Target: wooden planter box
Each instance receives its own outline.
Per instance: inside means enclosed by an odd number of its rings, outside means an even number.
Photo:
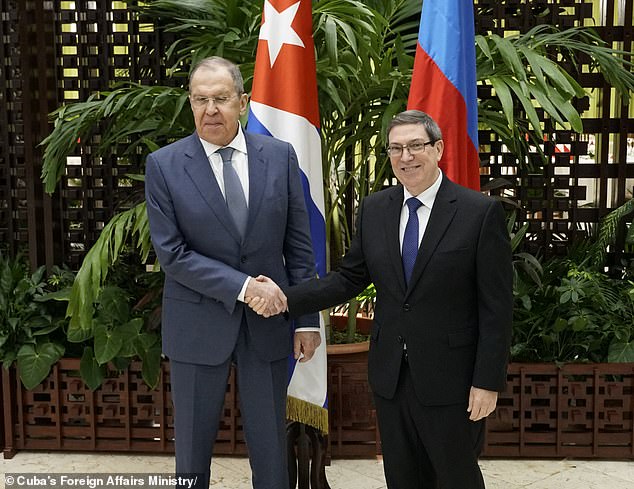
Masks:
[[[571,364],[558,367],[553,364],[510,364],[507,389],[500,397],[497,410],[488,418],[484,457],[528,457],[634,459],[634,364]],[[94,392],[86,387],[79,376],[79,359],[62,359],[39,387],[29,391],[23,388],[14,369],[2,372],[2,385],[4,416],[4,457],[9,458],[19,449],[109,451],[173,453],[173,417],[169,379],[169,364],[163,363],[158,389],[150,391],[142,380],[140,365],[135,363],[127,370],[108,379]],[[329,455],[333,458],[372,458],[380,454],[380,442],[372,396],[367,381],[367,352],[359,352],[348,355],[336,355],[329,351],[328,359],[329,413],[330,420]],[[232,371],[228,384],[223,418],[215,447],[215,454],[246,455],[234,375]]]
[[[328,345],[328,391],[329,413],[329,453],[332,458],[372,458],[381,454],[380,447],[380,441],[372,393],[369,387],[367,376],[367,359],[369,343],[365,343],[338,345]]]
[[[509,365],[507,389],[500,397],[496,411],[488,418],[484,455],[492,457],[550,457],[634,459],[634,363],[596,364],[567,364],[559,367],[553,364],[525,364],[517,363]]]
[[[507,458],[519,457],[560,458],[634,459],[634,363],[598,364],[529,364],[513,363],[509,365],[507,389],[500,396],[497,409],[487,420],[486,436],[483,456]],[[371,457],[381,454],[380,443],[372,397],[367,382],[367,358],[360,354],[348,357],[329,355],[330,449],[333,457]]]
[[[100,388],[94,391],[85,386],[79,375],[79,359],[61,359],[43,383],[31,390],[26,390],[17,377],[15,369],[3,370],[3,386],[4,428],[5,432],[4,457],[11,458],[18,449],[109,451],[167,453],[174,451],[173,438],[173,412],[169,376],[169,363],[163,362],[158,388],[151,391],[142,380],[140,363],[134,363],[126,370],[116,376],[106,379]],[[242,431],[233,370],[228,384],[223,417],[214,450],[218,454],[247,454]]]

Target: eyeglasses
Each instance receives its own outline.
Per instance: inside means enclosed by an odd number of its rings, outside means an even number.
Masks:
[[[414,140],[405,145],[391,144],[385,149],[389,157],[400,157],[405,149],[406,147],[410,155],[414,155],[420,153],[424,153],[427,145],[434,145],[437,141],[433,141],[423,142],[418,140]]]
[[[190,100],[193,106],[198,108],[207,107],[210,101],[214,103],[214,105],[218,106],[222,106],[227,104],[227,103],[238,95],[224,96],[215,97],[193,96],[190,95]]]

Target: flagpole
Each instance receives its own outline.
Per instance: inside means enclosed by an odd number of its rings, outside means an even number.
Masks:
[[[310,228],[317,273],[322,277],[326,271],[325,208],[322,169],[319,107],[317,97],[316,67],[312,31],[312,0],[299,0],[292,4],[283,0],[264,0],[262,21],[257,49],[247,131],[269,135],[291,143],[297,155],[310,224]],[[330,489],[325,474],[328,424],[326,347],[325,328],[322,319],[319,325],[321,344],[309,362],[300,363],[289,357],[290,372],[287,398],[287,443],[290,487],[298,485],[299,489]]]

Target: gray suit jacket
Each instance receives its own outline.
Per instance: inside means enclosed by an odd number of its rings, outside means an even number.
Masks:
[[[421,402],[430,406],[467,402],[470,385],[490,390],[500,390],[504,387],[511,334],[513,300],[511,250],[502,207],[496,200],[460,186],[443,177],[418,254],[409,286],[405,284],[399,241],[399,222],[404,190],[400,185],[371,195],[364,200],[359,211],[356,233],[339,271],[330,273],[324,278],[285,289],[291,315],[322,309],[342,302],[359,293],[372,281],[375,285],[377,294],[369,357],[369,379],[373,392],[390,399],[397,388],[404,342],[407,346],[409,363],[415,388]]]
[[[246,236],[241,240],[198,137],[195,133],[149,155],[146,164],[146,199],[152,242],[160,264],[165,273],[163,300],[162,336],[164,353],[174,360],[207,365],[217,365],[225,361],[233,350],[244,315],[252,342],[262,359],[270,361],[282,359],[291,352],[290,322],[282,316],[266,319],[259,317],[244,304],[236,300],[247,276],[267,275],[280,285],[296,284],[315,276],[314,262],[307,214],[296,155],[289,144],[270,137],[246,133],[250,187],[248,196],[249,216]],[[295,327],[318,326],[318,315],[314,314],[296,319]]]

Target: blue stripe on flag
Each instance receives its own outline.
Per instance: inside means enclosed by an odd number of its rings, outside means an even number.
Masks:
[[[303,169],[300,166],[301,179],[304,192],[305,203],[309,216],[310,229],[316,268],[318,275],[323,277],[326,273],[326,234],[324,218],[312,197],[310,190],[310,183]],[[272,136],[271,132],[264,126],[251,109],[249,113],[247,127],[249,132],[262,134]],[[315,185],[320,185],[322,182],[316,182]]]
[[[473,11],[473,3],[462,0],[424,0],[422,9],[418,41],[421,47],[434,61],[445,75],[460,92],[467,105],[467,131],[476,148],[478,147],[477,109],[477,92],[475,76],[476,71],[475,62],[475,31]],[[443,26],[442,30],[438,30],[438,26]]]

